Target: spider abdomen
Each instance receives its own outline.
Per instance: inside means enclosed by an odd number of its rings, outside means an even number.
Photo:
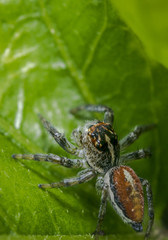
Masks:
[[[144,212],[144,202],[143,191],[142,186],[140,180],[133,170],[130,167],[126,166],[121,166],[119,167],[115,167],[108,172],[106,176],[105,181],[109,186],[109,195],[113,205],[116,210],[125,222],[127,222],[131,224],[135,231],[142,231],[142,224]]]

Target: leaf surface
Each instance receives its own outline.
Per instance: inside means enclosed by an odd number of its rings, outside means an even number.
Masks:
[[[124,0],[115,1],[113,0],[112,1],[117,8],[122,17],[128,24],[142,41],[150,57],[161,63],[168,68],[168,57],[167,59],[168,51],[168,33],[167,29],[168,23],[167,17],[168,7],[168,3],[166,0],[156,1],[158,0],[152,1],[146,1],[144,0],[140,1],[136,0],[128,0],[126,5]]]
[[[47,235],[85,235],[93,232],[95,229],[100,201],[100,196],[96,193],[94,180],[88,183],[70,188],[58,189],[43,191],[36,186],[40,183],[54,182],[76,175],[78,171],[65,168],[47,163],[42,163],[30,161],[16,161],[11,158],[12,153],[44,153],[51,152],[63,156],[73,157],[64,152],[45,131],[36,115],[40,113],[53,124],[70,139],[70,135],[74,128],[85,123],[84,119],[76,119],[68,112],[71,108],[87,103],[108,105],[115,111],[115,120],[114,127],[120,139],[136,125],[141,124],[157,123],[158,127],[154,131],[145,134],[128,151],[151,147],[153,154],[152,158],[138,161],[130,164],[140,177],[149,179],[152,185],[156,214],[155,228],[161,224],[161,218],[167,202],[168,194],[165,190],[168,170],[166,145],[167,133],[167,84],[167,69],[156,63],[150,62],[142,44],[133,32],[121,19],[111,1],[91,0],[71,1],[73,0],[53,1],[36,0],[28,1],[0,1],[1,36],[0,41],[1,50],[0,81],[1,86],[0,91],[0,145],[0,234]],[[133,233],[132,229],[121,221],[109,205],[108,207],[103,229],[110,234],[124,234]],[[146,209],[144,229],[147,223],[147,207]],[[103,115],[93,115],[93,117],[103,119]]]

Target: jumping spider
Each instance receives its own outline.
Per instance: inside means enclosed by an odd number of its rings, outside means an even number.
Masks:
[[[78,111],[85,110],[93,112],[104,112],[104,121],[88,121],[85,125],[74,130],[72,136],[77,146],[72,145],[62,134],[40,115],[41,122],[55,140],[64,150],[73,155],[76,155],[80,159],[70,159],[65,157],[61,157],[53,154],[15,154],[11,157],[15,159],[22,159],[51,162],[62,165],[69,168],[85,168],[85,170],[81,171],[77,177],[63,180],[59,182],[48,184],[39,184],[39,187],[44,189],[49,188],[57,188],[70,186],[86,182],[98,176],[96,185],[97,189],[102,190],[101,201],[96,230],[94,234],[102,234],[101,228],[106,209],[107,200],[110,201],[115,210],[126,223],[130,224],[135,231],[141,232],[144,212],[144,203],[143,186],[146,186],[149,221],[145,236],[145,240],[149,237],[152,227],[154,219],[154,212],[153,208],[151,187],[147,179],[139,178],[131,168],[122,164],[130,160],[145,158],[151,155],[150,151],[145,149],[141,149],[137,151],[125,154],[120,156],[121,151],[133,143],[142,133],[152,129],[155,125],[136,126],[132,132],[119,141],[117,135],[112,127],[113,125],[114,115],[112,109],[102,105],[84,105],[71,110],[71,114],[76,114]]]

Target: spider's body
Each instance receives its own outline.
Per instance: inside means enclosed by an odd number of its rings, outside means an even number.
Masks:
[[[96,122],[89,122],[89,125],[88,123],[84,126],[84,130],[82,134],[82,138],[83,150],[88,165],[99,173],[106,173],[109,169],[117,164],[119,157],[119,145],[117,136],[112,127],[110,124],[102,122],[94,123]]]
[[[129,223],[134,229],[135,230],[139,232],[142,231],[142,225],[144,210],[144,204],[143,191],[141,183],[139,179],[135,173],[130,167],[126,166],[118,166],[120,167],[115,167],[109,170],[109,171],[105,176],[105,182],[108,186],[108,191],[110,198],[111,201],[115,209],[120,215],[122,217],[123,221]]]
[[[101,190],[102,194],[97,226],[95,234],[102,234],[101,227],[106,209],[106,203],[108,199],[116,211],[121,217],[123,221],[131,225],[135,231],[139,232],[142,231],[142,226],[144,211],[144,205],[143,186],[146,186],[148,205],[149,222],[145,236],[146,240],[151,232],[152,224],[153,226],[154,215],[152,199],[152,194],[149,182],[145,179],[139,178],[131,168],[122,164],[129,160],[144,158],[150,156],[151,154],[149,150],[142,149],[137,151],[125,154],[120,156],[121,150],[134,142],[138,138],[140,134],[153,128],[155,125],[138,126],[129,134],[124,138],[119,141],[117,135],[112,127],[113,121],[113,111],[108,107],[100,105],[84,105],[71,110],[71,113],[75,114],[81,110],[85,110],[105,113],[103,122],[95,121],[87,122],[84,126],[74,130],[72,135],[77,147],[73,145],[47,121],[41,116],[39,116],[44,126],[62,148],[68,152],[79,157],[79,159],[71,159],[51,154],[17,154],[13,155],[13,158],[18,159],[31,159],[39,161],[47,161],[59,164],[66,167],[77,168],[85,168],[85,170],[80,172],[78,177],[69,179],[65,179],[59,182],[48,184],[40,184],[39,187],[44,188],[57,188],[65,186],[70,186],[88,181],[97,176],[98,176],[96,185],[97,189]]]

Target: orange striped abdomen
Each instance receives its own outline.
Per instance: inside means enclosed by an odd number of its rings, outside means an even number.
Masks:
[[[110,186],[112,191],[114,195],[114,199],[119,208],[122,210],[124,215],[131,220],[137,223],[141,223],[143,219],[144,211],[144,199],[142,186],[140,180],[133,170],[130,167],[126,166],[119,166],[121,167],[116,167],[113,171],[112,175],[110,177],[110,181],[111,185]]]

